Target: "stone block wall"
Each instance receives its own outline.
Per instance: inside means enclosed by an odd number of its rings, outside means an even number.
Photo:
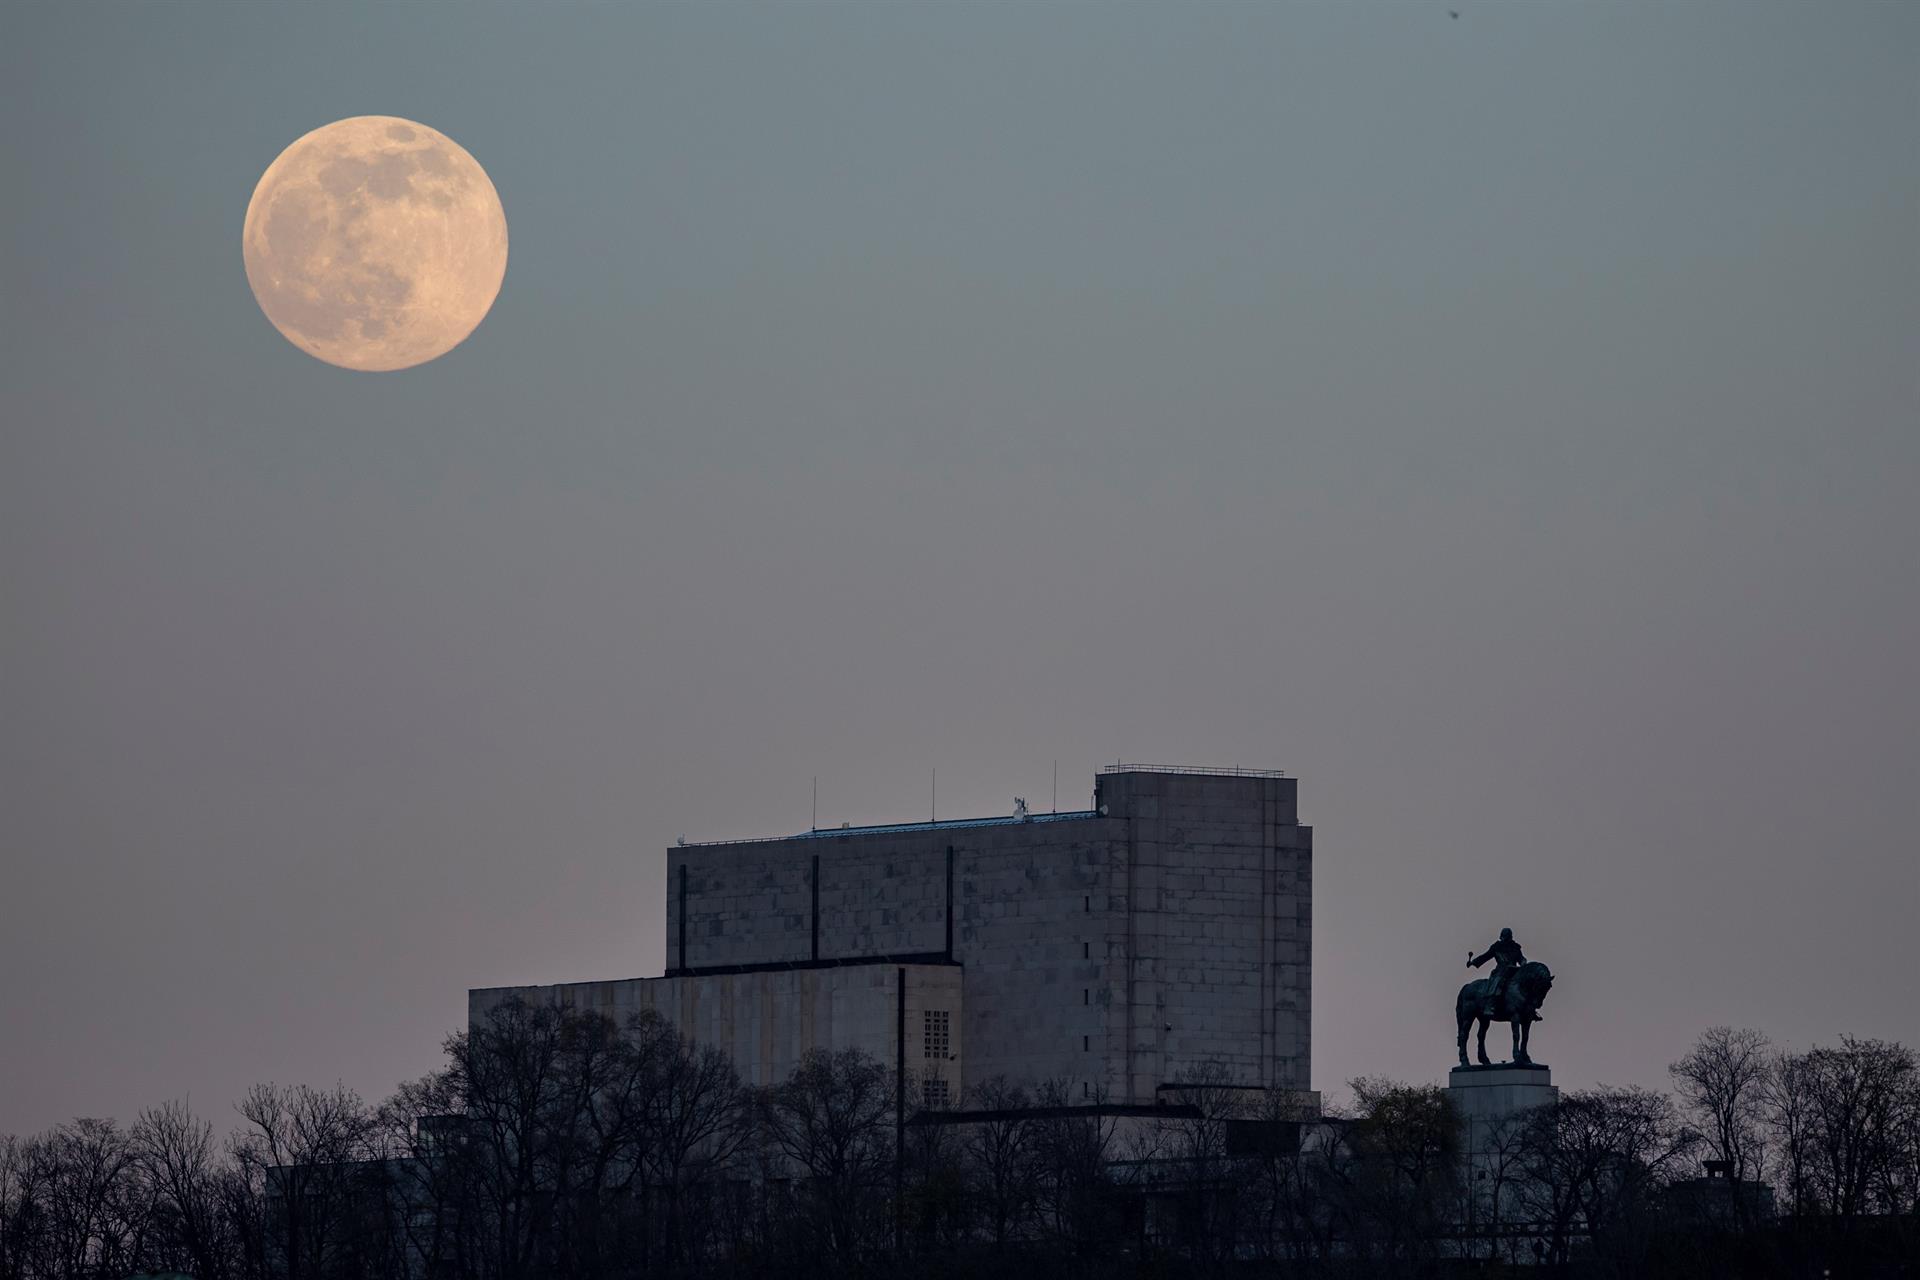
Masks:
[[[948,953],[965,968],[966,1086],[999,1074],[1031,1084],[1061,1079],[1077,1097],[1150,1104],[1158,1084],[1181,1080],[1209,1061],[1223,1061],[1244,1084],[1298,1090],[1310,1088],[1311,830],[1298,825],[1295,781],[1277,777],[1139,770],[1102,775],[1093,811],[1058,816],[814,832],[784,840],[679,847],[669,851],[668,969]]]
[[[1077,1100],[1114,1092],[1105,1036],[1114,1005],[1124,907],[1112,899],[1111,851],[1125,830],[1121,821],[1096,815],[1070,820],[981,828],[957,844],[955,955],[965,967],[968,992],[969,1086],[999,1074],[1032,1087],[1049,1080],[1061,1081]]]
[[[469,1024],[509,998],[594,1010],[622,1025],[641,1010],[655,1010],[697,1044],[715,1046],[730,1054],[746,1083],[762,1086],[783,1081],[811,1049],[859,1049],[890,1065],[897,1063],[900,975],[906,979],[906,1067],[912,1088],[929,1071],[944,1075],[957,1095],[964,1064],[964,1008],[961,970],[957,966],[872,964],[480,989],[469,991]],[[936,1062],[926,1058],[924,1030],[927,1011],[946,1012],[951,1031],[946,1059]]]
[[[1288,778],[1142,772],[1103,775],[1097,801],[1126,822],[1125,842],[1111,852],[1115,901],[1124,912],[1125,1002],[1109,1025],[1110,1060],[1123,1075],[1118,1087],[1128,1100],[1145,1100],[1159,1083],[1186,1080],[1209,1061],[1223,1062],[1240,1082],[1276,1089],[1310,1089],[1311,1011],[1312,831],[1297,822],[1296,782]]]

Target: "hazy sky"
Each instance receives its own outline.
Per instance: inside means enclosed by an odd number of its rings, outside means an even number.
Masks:
[[[1564,1085],[1665,1082],[1664,1067],[1708,1024],[1755,1025],[1800,1046],[1844,1032],[1919,1042],[1920,772],[1920,5],[1889,3],[1432,4],[352,7],[0,5],[0,831],[0,1132],[190,1096],[216,1122],[250,1081],[347,1082],[372,1098],[433,1067],[471,986],[657,974],[668,844],[804,830],[816,774],[822,823],[918,818],[935,768],[944,816],[1008,812],[1014,795],[1084,805],[1101,761],[1263,765],[1293,772],[1317,842],[1314,1081],[1444,1078],[1464,957],[1506,924],[1561,976],[1534,1047]],[[348,374],[294,349],[259,313],[241,270],[240,225],[254,182],[283,147],[320,123],[369,112],[413,117],[449,134],[486,166],[507,208],[513,255],[492,317],[451,356],[402,374]]]

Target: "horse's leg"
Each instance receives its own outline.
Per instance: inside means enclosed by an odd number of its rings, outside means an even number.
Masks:
[[[1483,1013],[1479,1015],[1479,1022],[1477,1042],[1478,1060],[1481,1065],[1491,1065],[1485,1046],[1485,1039],[1490,1023],[1488,1016]]]
[[[1459,1065],[1464,1067],[1468,1065],[1466,1046],[1468,1031],[1471,1019],[1465,1012],[1457,1008],[1456,1013],[1457,1026],[1458,1030],[1457,1042]]]

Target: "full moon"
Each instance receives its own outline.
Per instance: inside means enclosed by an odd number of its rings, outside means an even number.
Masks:
[[[323,361],[353,370],[384,371],[410,367],[440,357],[470,335],[488,313],[503,280],[508,252],[507,224],[498,195],[484,170],[465,149],[430,127],[394,116],[360,116],[325,125],[292,142],[268,167],[253,192],[243,227],[243,255],[249,284],[265,315],[287,340]]]

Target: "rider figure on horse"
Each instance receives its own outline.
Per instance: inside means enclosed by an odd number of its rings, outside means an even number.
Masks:
[[[1519,943],[1515,942],[1511,928],[1503,928],[1498,939],[1484,953],[1469,959],[1468,966],[1476,969],[1491,959],[1496,965],[1490,980],[1487,1006],[1490,1011],[1497,1011],[1504,992],[1513,975],[1526,960]],[[1545,1020],[1536,1013],[1535,1020]]]

